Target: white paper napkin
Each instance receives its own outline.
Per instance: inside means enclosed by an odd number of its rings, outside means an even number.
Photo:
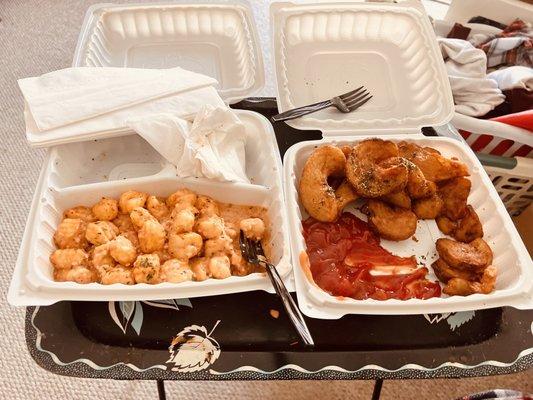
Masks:
[[[56,139],[67,139],[71,137],[87,138],[100,132],[124,129],[126,120],[155,113],[170,112],[184,118],[188,118],[196,114],[203,105],[224,106],[223,102],[213,86],[217,84],[216,79],[179,68],[163,69],[105,68],[80,67],[55,71],[38,77],[22,79],[17,81],[26,101],[25,117],[27,133],[36,135],[41,133]]]
[[[529,91],[533,91],[533,68],[522,66],[510,66],[512,67],[503,68],[492,72],[488,74],[488,78],[495,80],[501,90],[521,89],[525,89]]]
[[[250,183],[245,171],[245,150],[246,138],[245,127],[232,110],[226,107],[214,107],[206,104],[197,114],[192,124],[177,116],[168,113],[149,116],[145,118],[138,118],[128,121],[128,126],[150,143],[162,156],[175,166],[177,175],[181,177],[203,177],[219,181],[243,182]]]

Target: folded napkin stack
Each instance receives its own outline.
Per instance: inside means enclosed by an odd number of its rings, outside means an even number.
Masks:
[[[126,121],[132,118],[163,112],[175,113],[184,118],[193,117],[203,105],[225,106],[214,87],[217,83],[215,79],[180,68],[163,69],[103,68],[82,67],[59,70],[37,77],[22,79],[18,82],[26,103],[25,117],[27,135],[46,135],[55,139],[74,137],[81,139],[97,136],[101,132],[124,130],[127,126]]]
[[[221,181],[249,182],[245,172],[245,128],[238,118],[225,104],[214,87],[218,83],[215,79],[180,68],[162,69],[98,68],[83,67],[60,70],[37,77],[22,79],[18,81],[25,100],[26,129],[28,137],[46,137],[59,143],[100,138],[114,131],[135,131],[144,138],[168,161],[176,166],[178,177],[204,177]]]

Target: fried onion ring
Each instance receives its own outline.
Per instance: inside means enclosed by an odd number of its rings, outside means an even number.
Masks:
[[[328,182],[328,177],[343,177],[346,163],[346,158],[342,150],[337,147],[329,145],[325,145],[317,148],[306,161],[299,183],[299,193],[302,204],[311,217],[323,222],[331,222],[336,220],[347,201],[346,192],[348,188],[341,185],[341,201],[336,194],[335,189],[330,186]]]

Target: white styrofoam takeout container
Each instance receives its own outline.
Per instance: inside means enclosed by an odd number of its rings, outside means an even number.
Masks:
[[[318,3],[305,1],[276,3],[271,6],[272,34],[278,95],[277,99],[279,112],[326,99],[363,85],[374,95],[373,99],[355,112],[342,115],[332,107],[287,123],[299,129],[321,129],[324,139],[298,143],[289,148],[284,157],[284,189],[288,210],[294,275],[299,305],[305,315],[316,318],[335,319],[347,314],[417,314],[452,312],[510,305],[519,308],[533,308],[533,263],[490,180],[472,151],[457,140],[442,138],[426,138],[421,133],[422,126],[442,126],[452,118],[454,107],[448,80],[431,25],[421,4],[411,1],[394,4],[341,1]],[[354,144],[368,137],[379,137],[395,141],[407,140],[421,145],[434,147],[448,157],[455,156],[467,164],[471,173],[472,189],[468,201],[476,210],[483,224],[485,239],[494,251],[494,264],[498,269],[496,289],[492,294],[434,298],[426,300],[358,300],[331,296],[314,283],[301,257],[306,250],[301,221],[308,216],[298,200],[298,184],[304,163],[315,148],[325,144]],[[442,236],[434,221],[419,221],[416,236],[418,242],[409,239],[401,242],[381,241],[384,247],[401,256],[414,255],[432,271],[430,264],[436,258],[435,241]],[[433,272],[428,277],[435,279]]]
[[[117,197],[126,190],[139,190],[165,197],[183,186],[227,203],[266,206],[268,211],[271,234],[272,261],[281,275],[288,280],[291,269],[286,211],[282,188],[280,155],[272,126],[264,117],[255,112],[234,110],[246,128],[246,173],[253,184],[223,183],[196,178],[178,179],[173,168],[145,141],[137,135],[108,138],[92,137],[87,141],[61,144],[49,150],[39,179],[24,233],[8,297],[10,303],[16,305],[48,305],[63,300],[91,300],[96,301],[147,300],[204,296],[256,290],[274,291],[266,274],[256,273],[243,277],[234,276],[223,280],[211,279],[201,282],[124,285],[79,284],[72,282],[54,282],[49,257],[54,249],[53,236],[65,209],[78,205],[91,205],[103,196]],[[202,66],[204,72],[220,79],[222,96],[226,102],[234,102],[248,96],[263,84],[263,69],[251,18],[251,11],[243,4],[230,5],[204,4],[140,5],[126,6],[102,5],[89,8],[75,58],[74,65],[95,65],[97,47],[109,66],[185,67]],[[159,60],[157,65],[132,63],[127,60]],[[246,32],[247,40],[237,43],[234,39],[237,32]],[[185,18],[190,30],[178,24]],[[234,45],[239,45],[229,54]]]

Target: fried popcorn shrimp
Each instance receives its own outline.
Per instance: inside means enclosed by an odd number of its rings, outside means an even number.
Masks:
[[[168,241],[168,251],[171,256],[178,259],[183,260],[187,260],[199,254],[202,248],[203,241],[201,236],[198,233],[192,232],[176,234],[178,233],[170,233]]]
[[[134,227],[137,229],[141,229],[146,222],[149,221],[157,221],[155,217],[151,215],[149,211],[142,207],[135,207],[130,213],[130,218],[132,222]]]
[[[131,231],[122,232],[121,235],[122,236],[128,239],[133,245],[137,250],[140,247],[138,235],[138,232],[137,232],[133,230],[129,230]]]
[[[114,239],[119,233],[119,229],[112,223],[108,221],[99,221],[93,222],[87,225],[85,237],[91,243],[97,246],[108,242]]]
[[[94,268],[99,267],[104,265],[113,266],[115,265],[115,261],[110,253],[110,242],[103,244],[95,247],[92,254],[92,264]]]
[[[262,219],[258,218],[248,218],[240,221],[240,228],[243,232],[245,237],[252,240],[256,241],[260,241],[264,237],[265,231],[265,225]]]
[[[169,196],[166,200],[166,204],[170,209],[174,209],[177,204],[183,207],[191,206],[195,205],[197,199],[197,195],[189,189],[184,188],[177,191]]]
[[[76,248],[85,248],[87,245],[87,241],[85,235],[87,225],[83,220],[77,219],[65,218],[60,223],[54,235],[54,242],[59,249]]]
[[[119,202],[120,212],[129,214],[134,209],[138,207],[143,207],[147,199],[148,195],[145,193],[134,191],[128,191],[123,193],[120,197]]]
[[[139,246],[143,253],[152,253],[156,251],[162,250],[164,246],[166,237],[166,232],[163,226],[155,219],[146,221],[142,227],[138,232]]]
[[[53,266],[58,269],[69,269],[78,266],[86,266],[88,259],[88,255],[84,250],[78,249],[60,249],[55,251],[54,251],[50,257],[50,260]]]
[[[94,272],[83,266],[77,266],[70,269],[56,269],[54,272],[54,280],[61,282],[72,281],[81,284],[86,284],[97,281]]]
[[[131,241],[121,235],[116,237],[113,241],[109,243],[109,249],[111,257],[120,264],[127,266],[131,265],[137,257],[137,252]]]
[[[192,231],[195,223],[195,213],[192,208],[188,208],[180,209],[179,205],[172,211],[170,219],[168,222],[168,228],[170,232],[177,233],[189,232]]]
[[[103,197],[101,200],[92,207],[92,212],[97,219],[103,221],[111,221],[118,217],[118,204],[117,200]]]
[[[116,284],[116,283],[128,285],[133,285],[135,282],[133,274],[133,270],[122,265],[111,266],[105,265],[99,268],[100,280],[102,284],[107,285]]]
[[[405,162],[399,156],[398,148],[394,142],[377,139],[369,139],[361,142],[355,146],[347,159],[346,166],[346,177],[360,196],[371,198],[377,198],[401,190],[406,186],[408,178],[408,169]]]
[[[328,184],[328,177],[343,177],[346,163],[346,158],[341,150],[337,147],[329,145],[325,145],[314,150],[305,163],[299,183],[299,195],[303,206],[312,217],[320,221],[327,222],[335,221],[338,217],[340,213],[340,208],[338,199],[333,188]]]
[[[230,258],[230,262],[232,269],[232,274],[239,276],[244,276],[250,274],[254,269],[253,265],[247,263],[240,252],[241,251],[233,251]]]
[[[75,219],[79,219],[87,223],[97,221],[93,213],[89,207],[83,206],[77,206],[64,211],[64,218]]]
[[[160,275],[161,281],[166,282],[178,283],[193,280],[194,274],[192,270],[189,266],[187,261],[185,261],[174,259],[170,259],[164,263],[161,267],[161,273]]]
[[[121,233],[133,230],[134,228],[132,221],[129,214],[120,214],[112,221],[119,229],[120,233]]]
[[[196,230],[203,238],[208,239],[212,239],[221,236],[224,232],[225,227],[223,219],[221,217],[214,215],[210,216],[206,216],[199,219],[196,225]]]
[[[209,259],[204,257],[199,258],[194,258],[191,262],[191,269],[193,272],[193,277],[195,281],[203,281],[210,278],[210,272],[208,268]]]
[[[211,257],[215,255],[227,254],[231,254],[233,250],[232,245],[232,240],[227,235],[223,235],[217,238],[206,240],[204,244],[204,253],[206,257]]]
[[[202,195],[198,195],[195,203],[195,207],[199,212],[201,216],[208,216],[219,215],[219,209],[215,201],[211,198],[207,196]]]
[[[369,200],[367,207],[369,216],[368,221],[370,228],[377,232],[382,238],[397,241],[404,240],[410,237],[415,233],[417,226],[417,217],[412,211],[399,208],[394,208],[379,200]]]
[[[169,217],[170,211],[166,204],[164,199],[152,195],[148,197],[146,203],[146,207],[151,214],[160,222]]]
[[[231,274],[230,259],[225,255],[221,255],[219,256],[215,256],[210,259],[208,265],[209,271],[212,277],[216,279],[224,279],[232,275]]]
[[[133,269],[133,277],[136,283],[142,283],[155,284],[160,282],[160,262],[159,257],[155,254],[143,254],[138,256],[134,264]]]

